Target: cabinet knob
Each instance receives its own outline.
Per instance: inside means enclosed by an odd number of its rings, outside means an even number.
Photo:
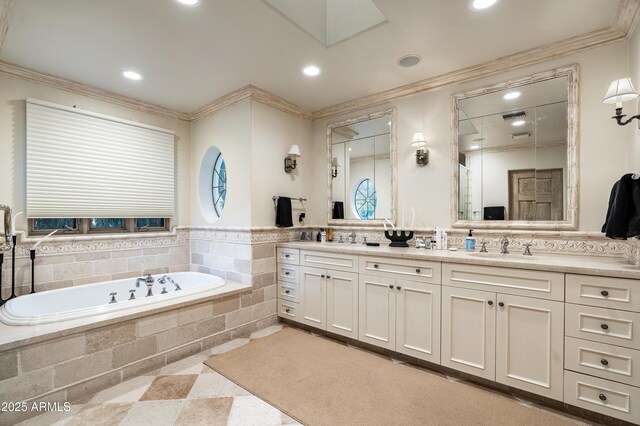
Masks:
[[[600,395],[599,393],[599,399],[602,401],[606,401],[607,399],[606,395],[605,395],[601,393]]]
[[[323,274],[322,273],[321,278],[325,278],[325,275]]]
[[[291,256],[289,254],[285,254],[284,256],[285,258],[289,258]]]
[[[603,323],[602,325],[601,323],[601,327],[603,330],[607,330],[609,328],[608,325]]]
[[[288,314],[290,311],[290,309],[288,308],[285,310]]]
[[[401,290],[402,287],[400,286],[396,286],[397,291],[398,290]]]
[[[610,293],[606,290],[603,290],[600,292],[603,297],[607,297],[609,294]]]
[[[488,303],[488,305],[492,306],[494,302],[490,300],[486,303]]]
[[[504,303],[503,302],[499,302],[498,304],[500,307],[504,307]]]
[[[417,274],[421,273],[421,269],[420,268],[416,268],[416,273],[419,273]]]
[[[392,289],[395,287],[393,285],[389,285],[389,288]]]
[[[607,366],[609,364],[607,360],[605,359],[601,359],[601,361],[600,361],[603,366]]]
[[[374,268],[378,269],[377,268],[380,266],[378,264],[374,264]]]
[[[330,275],[326,275],[326,278],[329,279],[332,277]]]
[[[284,275],[288,275],[291,273],[288,271],[284,273],[286,274]]]
[[[290,293],[290,290],[285,290],[285,293],[288,294]]]

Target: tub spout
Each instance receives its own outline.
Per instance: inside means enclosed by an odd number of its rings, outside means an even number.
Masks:
[[[152,289],[152,287],[155,281],[151,274],[148,274],[146,278],[138,278],[136,281],[136,287],[140,287],[140,283],[143,282],[146,284],[148,290],[147,293],[146,297],[153,296]]]

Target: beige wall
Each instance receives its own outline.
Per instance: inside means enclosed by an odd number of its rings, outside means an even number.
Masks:
[[[191,206],[189,190],[190,182],[190,128],[188,122],[146,113],[32,82],[0,72],[0,204],[10,205],[16,212],[25,210],[25,99],[31,97],[68,106],[76,105],[83,109],[160,127],[175,131],[177,165],[176,170],[176,218],[173,224],[184,225],[189,223]],[[17,225],[17,230],[26,230],[26,220],[22,216]]]
[[[636,91],[640,90],[640,25],[637,25],[631,37],[629,50],[630,54],[630,76],[635,87]],[[634,120],[633,125],[628,125],[633,127],[634,138],[630,140],[631,144],[631,157],[633,160],[632,166],[635,173],[640,173],[640,120]],[[626,113],[630,115],[639,114],[640,112],[640,97],[637,101],[633,101],[625,105]]]
[[[325,154],[325,130],[328,123],[393,106],[398,110],[398,211],[407,210],[414,206],[416,213],[416,224],[450,226],[451,165],[450,160],[450,111],[452,94],[576,63],[580,63],[580,147],[579,151],[580,171],[580,216],[579,231],[599,231],[605,216],[610,188],[617,179],[633,167],[628,148],[632,138],[632,129],[620,128],[610,118],[613,112],[611,105],[602,104],[602,99],[610,82],[629,72],[629,41],[623,41],[556,60],[508,72],[495,76],[462,84],[453,85],[403,98],[378,107],[314,122],[313,129],[313,158],[322,158]],[[430,163],[422,168],[415,163],[415,151],[410,145],[411,136],[417,131],[423,131],[429,143]],[[311,208],[325,211],[325,179],[313,180]]]

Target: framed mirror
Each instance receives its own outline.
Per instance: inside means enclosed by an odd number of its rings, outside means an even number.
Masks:
[[[452,174],[452,202],[451,213],[453,226],[477,229],[502,229],[576,230],[578,223],[578,166],[577,162],[578,126],[578,65],[574,65],[459,94],[453,95],[451,156]]]
[[[381,224],[386,217],[395,223],[397,206],[396,197],[397,192],[396,127],[396,109],[388,109],[374,113],[331,124],[327,128],[327,161],[328,203],[327,207],[328,221],[329,225],[364,225]]]

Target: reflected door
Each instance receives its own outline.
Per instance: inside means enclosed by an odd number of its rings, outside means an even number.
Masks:
[[[563,220],[563,169],[552,169],[542,170],[528,169],[526,170],[509,170],[509,219],[526,221],[543,220]]]

